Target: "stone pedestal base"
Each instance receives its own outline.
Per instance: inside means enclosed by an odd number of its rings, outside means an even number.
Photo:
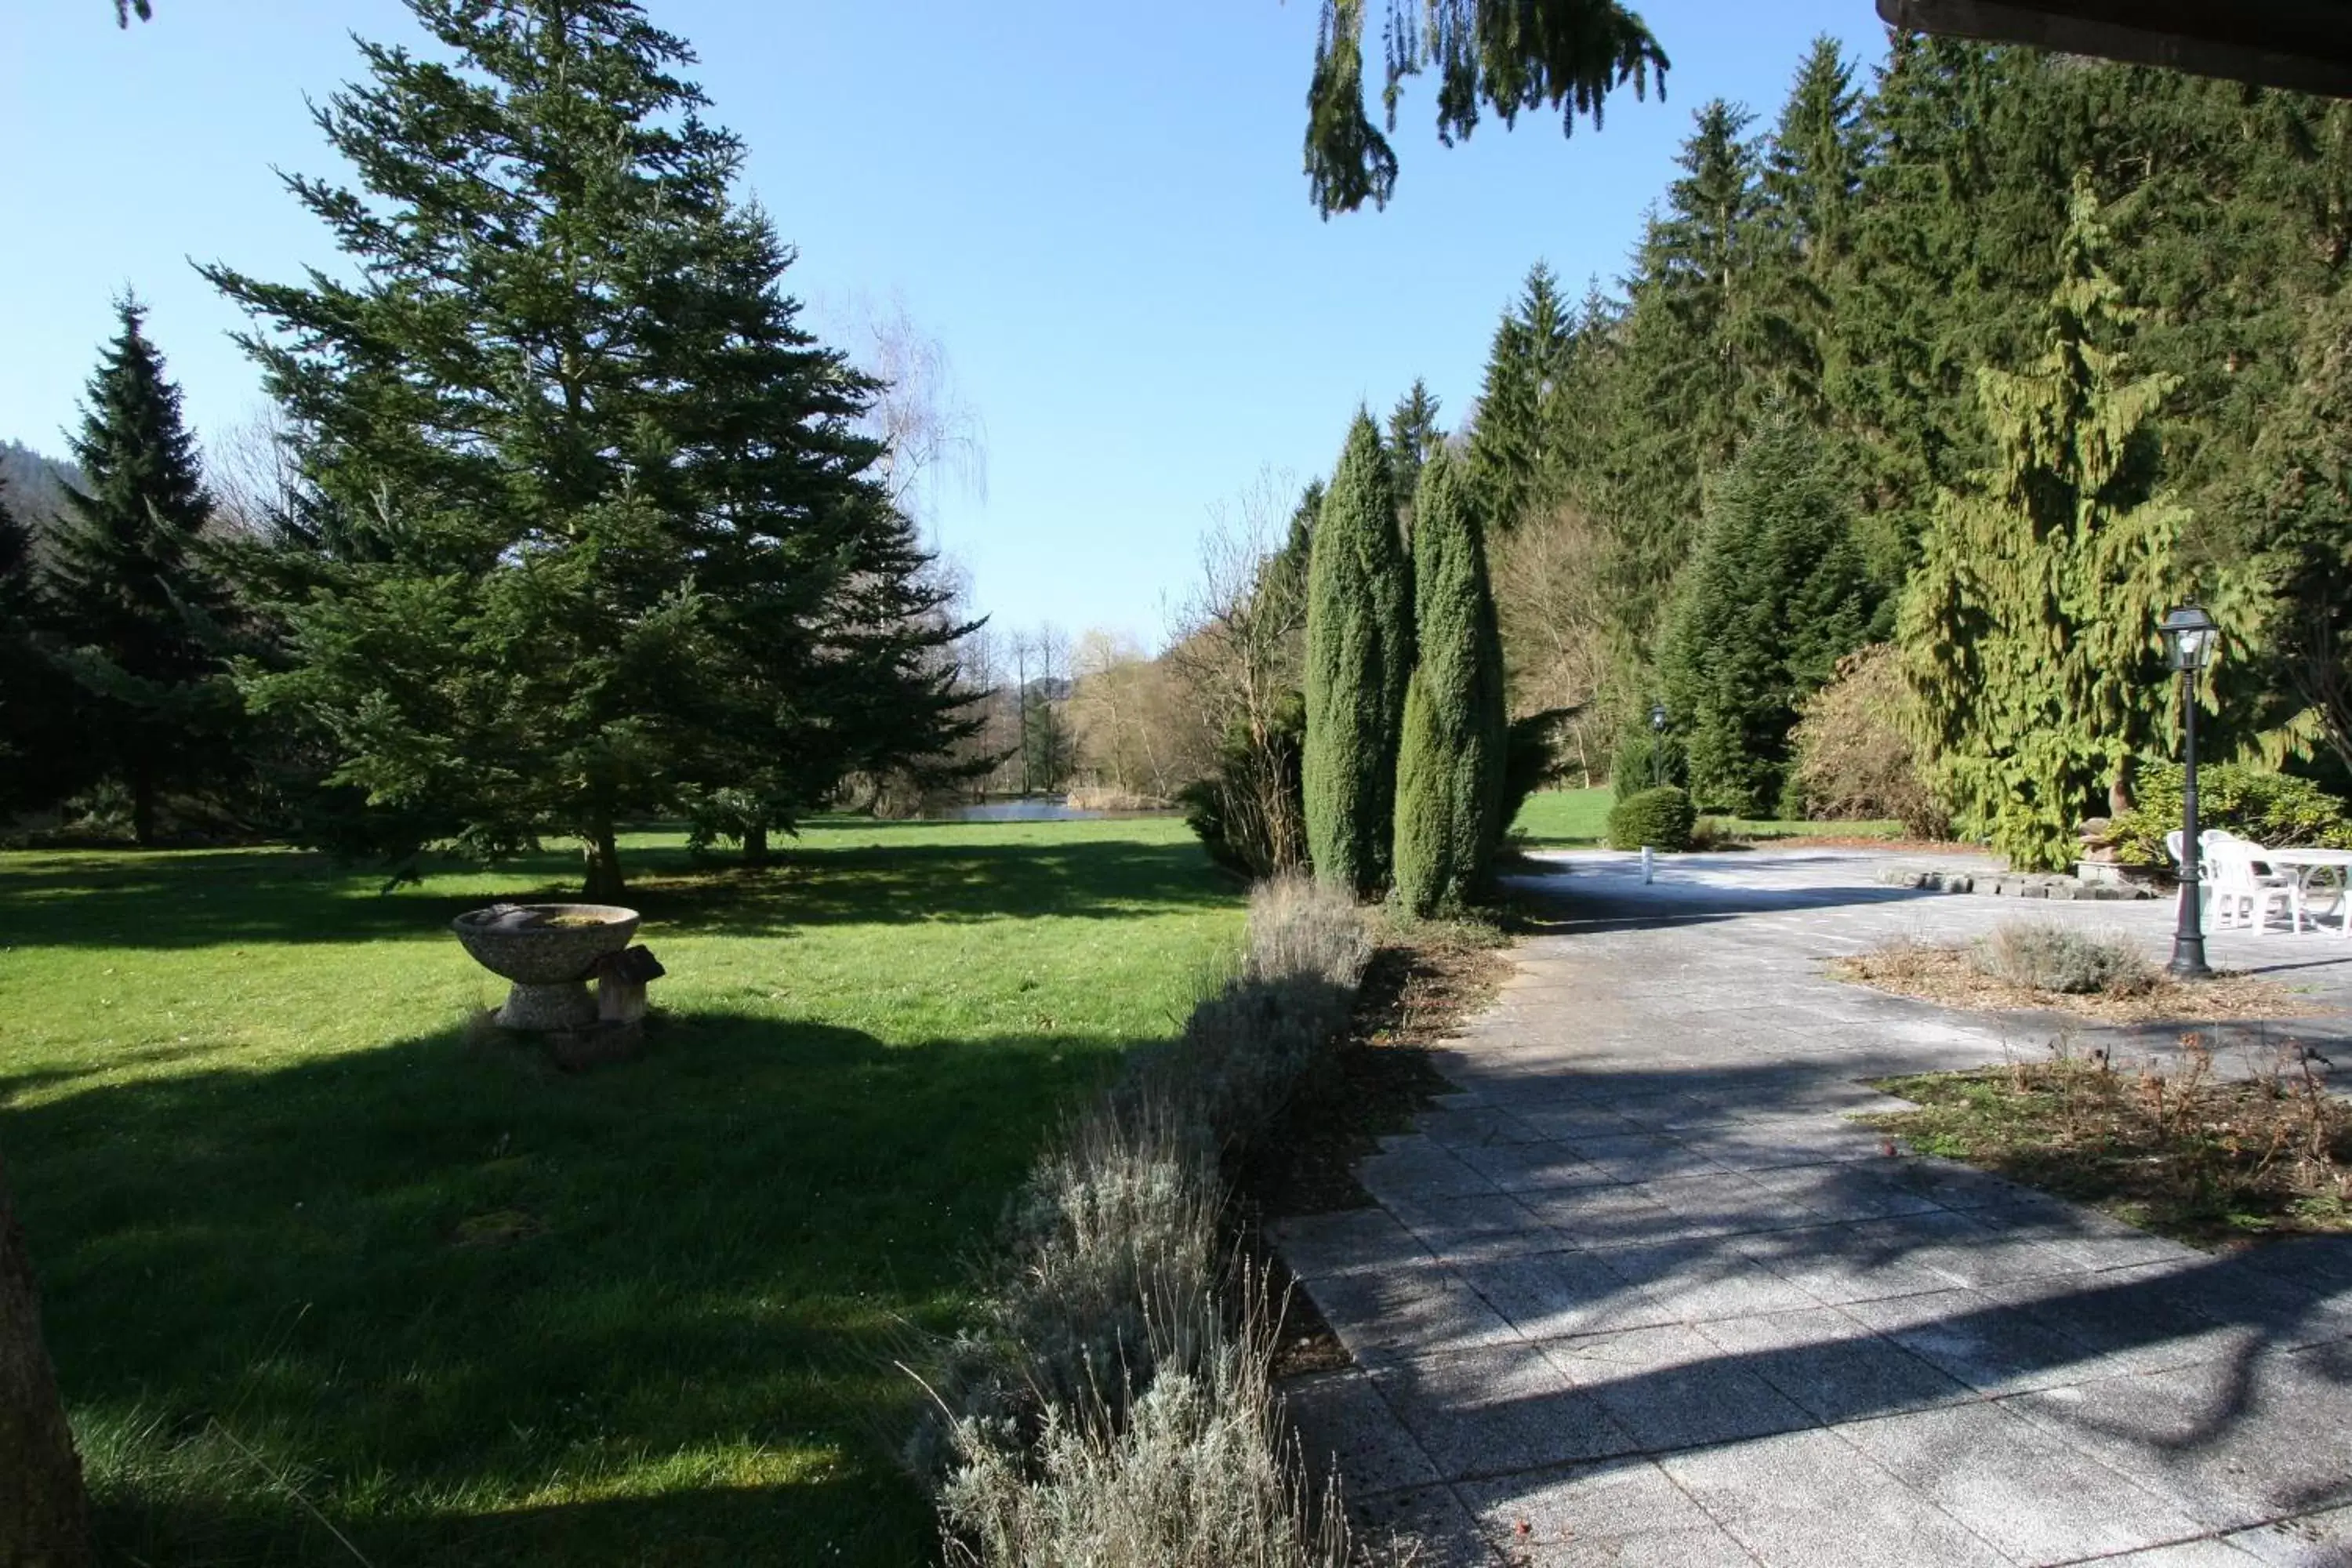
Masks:
[[[505,1005],[496,1014],[497,1023],[507,1028],[530,1031],[575,1030],[587,1027],[598,1019],[597,1005],[584,980],[540,984],[513,984]]]

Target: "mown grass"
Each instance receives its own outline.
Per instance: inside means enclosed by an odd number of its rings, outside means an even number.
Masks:
[[[1513,825],[1513,832],[1526,847],[1541,848],[1599,845],[1605,837],[1607,818],[1615,798],[1610,787],[1547,791],[1529,795]],[[1816,837],[1900,837],[1901,825],[1892,821],[1829,822],[1732,818],[1717,816],[1706,818],[1724,835],[1752,839]]]
[[[909,1563],[931,1553],[929,1511],[887,1454],[915,1394],[887,1358],[904,1324],[949,1330],[968,1311],[966,1267],[1058,1117],[1138,1042],[1170,1036],[1240,936],[1240,905],[1179,824],[1149,821],[1017,825],[817,825],[766,875],[695,868],[674,837],[631,839],[634,902],[669,974],[653,992],[662,1014],[645,1060],[565,1078],[468,1026],[502,991],[446,934],[448,917],[488,900],[563,889],[576,863],[557,854],[497,873],[446,873],[394,893],[296,852],[9,854],[0,869],[0,1139],[45,1293],[47,1333],[80,1435],[111,1559],[158,1564],[353,1562],[395,1563]]]

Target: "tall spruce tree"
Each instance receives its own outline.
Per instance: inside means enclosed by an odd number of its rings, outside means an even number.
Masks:
[[[1483,891],[1499,838],[1506,746],[1506,699],[1501,646],[1479,518],[1459,459],[1441,449],[1423,467],[1414,510],[1413,564],[1416,661],[1407,689],[1397,766],[1394,868],[1397,897],[1416,916],[1463,908]]]
[[[2298,385],[2258,449],[2270,476],[2249,542],[2261,592],[2261,618],[2244,628],[2265,651],[2271,687],[2307,710],[2343,774],[2352,777],[2352,291],[2347,289],[2310,309]]]
[[[1667,706],[1686,749],[1690,785],[1703,805],[1744,816],[1771,815],[1779,806],[1798,705],[1832,677],[1837,659],[1863,641],[1871,618],[1866,574],[1852,537],[1846,504],[1814,433],[1786,412],[1764,421],[1717,487],[1696,554],[1683,577],[1662,637],[1657,663]]]
[[[1400,537],[1389,460],[1370,416],[1360,409],[1331,480],[1313,535],[1309,567],[1306,661],[1306,727],[1302,774],[1309,854],[1318,879],[1365,898],[1377,896],[1387,884],[1393,825],[1397,751],[1405,689],[1413,665],[1412,571]]]
[[[66,666],[84,690],[79,731],[93,773],[120,784],[129,795],[135,842],[152,842],[163,792],[220,776],[237,710],[217,647],[227,597],[204,561],[200,539],[211,512],[194,437],[183,421],[180,391],[166,376],[161,354],[144,332],[144,308],[128,296],[118,303],[119,331],[90,382],[73,454],[88,482],[65,488],[65,514],[50,541],[45,593]]]
[[[1973,375],[1980,365],[2020,363],[2034,351],[2040,307],[2055,281],[2050,267],[2063,214],[2051,199],[2052,181],[2077,165],[2053,140],[2053,121],[2042,86],[2046,66],[2036,53],[1897,32],[1864,115],[1873,151],[1863,177],[1851,268],[1836,300],[1839,417],[1861,439],[1866,462],[1856,487],[1880,518],[1874,555],[1908,564],[1938,490],[1961,485],[1991,458]]]
[[[366,830],[385,848],[439,839],[493,853],[565,831],[582,841],[592,896],[619,892],[618,825],[710,790],[744,791],[763,826],[824,795],[845,768],[932,757],[970,724],[937,650],[954,639],[908,527],[869,476],[881,449],[852,428],[875,388],[803,330],[782,278],[793,258],[763,215],[734,201],[740,143],[701,118],[705,97],[678,74],[692,54],[625,0],[409,0],[446,61],[362,43],[369,79],[332,97],[316,120],[362,189],[296,177],[289,187],[332,232],[356,279],[272,285],[221,267],[206,274],[269,329],[246,340],[296,429],[309,479],[342,542],[283,615],[289,632],[283,668],[247,671],[252,700],[310,731],[336,759],[332,780],[367,802]]]
[[[1395,490],[1410,519],[1423,465],[1444,443],[1444,434],[1439,423],[1440,405],[1423,379],[1416,377],[1408,394],[1400,399],[1389,416],[1387,437]]]
[[[1616,433],[1612,490],[1612,587],[1627,648],[1647,649],[1678,569],[1689,556],[1701,524],[1706,485],[1727,466],[1748,428],[1769,402],[1802,396],[1812,377],[1811,352],[1790,308],[1785,276],[1767,275],[1772,260],[1759,222],[1759,149],[1746,135],[1752,115],[1717,100],[1703,107],[1677,160],[1684,173],[1669,188],[1665,210],[1651,224],[1637,259],[1619,405],[1631,415]]]
[[[1543,498],[1541,486],[1548,470],[1546,414],[1566,372],[1574,327],[1573,312],[1561,298],[1549,266],[1538,261],[1528,270],[1520,298],[1507,310],[1495,333],[1468,442],[1469,477],[1483,511],[1502,530],[1511,529]]]
[[[2158,447],[2151,422],[2172,383],[2163,375],[2133,376],[2121,340],[2136,314],[2106,270],[2107,233],[2087,181],[2076,179],[2059,249],[2060,283],[2047,304],[2044,353],[2029,371],[1981,370],[1979,393],[1997,456],[1975,489],[1941,494],[1898,624],[1916,736],[1932,753],[1955,817],[2023,868],[2055,868],[2073,858],[2074,825],[2098,808],[2102,792],[2123,793],[2131,759],[2166,731],[2171,683],[2163,679],[2156,623],[2182,584],[2176,554],[2187,513],[2158,489]]]
[[[74,684],[49,654],[48,610],[43,595],[31,528],[13,513],[5,486],[0,486],[0,816],[51,806],[88,780],[84,739],[72,719]]]

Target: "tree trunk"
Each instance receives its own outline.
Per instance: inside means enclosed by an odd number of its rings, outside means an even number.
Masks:
[[[2108,790],[2109,816],[2119,816],[2135,808],[2135,800],[2133,784],[2133,759],[2127,755],[2117,762]]]
[[[82,1568],[93,1560],[80,1467],[40,1330],[37,1298],[29,1261],[9,1195],[4,1167],[0,1167],[0,1568]]]
[[[742,841],[742,860],[747,866],[762,867],[770,864],[772,858],[769,826],[764,821],[753,823],[746,827]]]
[[[585,863],[584,895],[590,901],[614,902],[626,893],[620,864],[614,826],[609,813],[599,812],[592,826],[582,836]]]
[[[135,846],[148,847],[153,840],[155,823],[155,788],[151,771],[144,764],[134,767],[131,777],[133,836]]]

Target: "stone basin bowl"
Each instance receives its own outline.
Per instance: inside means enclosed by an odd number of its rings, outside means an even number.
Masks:
[[[551,985],[583,980],[599,958],[627,947],[642,920],[637,910],[597,904],[496,905],[460,915],[451,924],[468,955],[496,974],[522,985]]]

